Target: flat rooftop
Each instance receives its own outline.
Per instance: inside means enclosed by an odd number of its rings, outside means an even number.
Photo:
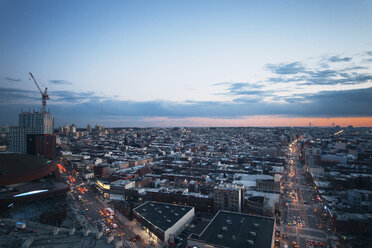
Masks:
[[[208,225],[202,232],[201,235],[191,234],[189,238],[201,241],[205,243],[226,247],[248,247],[271,248],[273,236],[275,220],[271,218],[255,216],[227,211],[219,211]]]
[[[46,165],[46,159],[39,157],[30,155],[11,153],[0,153],[0,175],[12,175],[17,174],[21,172],[22,173],[33,172],[33,171],[43,167]]]
[[[153,225],[165,232],[165,231],[171,227],[181,219],[186,214],[193,209],[193,207],[187,206],[170,204],[150,201],[149,201],[135,208],[134,211],[145,219]]]

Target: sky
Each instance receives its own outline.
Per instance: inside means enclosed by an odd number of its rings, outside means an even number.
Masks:
[[[42,89],[48,88],[49,98],[47,105],[55,119],[55,127],[74,123],[81,127],[98,123],[111,127],[140,126],[309,126],[326,126],[337,125],[372,126],[372,1],[317,0],[307,1],[220,1],[216,0],[160,1],[79,1],[35,0],[31,1],[1,0],[0,8],[0,125],[17,125],[20,110],[41,109],[41,96],[28,74],[32,72]]]

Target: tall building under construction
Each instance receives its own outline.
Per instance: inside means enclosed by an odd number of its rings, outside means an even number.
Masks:
[[[55,149],[56,145],[56,137],[53,133],[54,125],[53,115],[49,112],[43,111],[39,112],[35,111],[30,111],[28,112],[21,112],[19,115],[19,126],[15,127],[10,127],[9,138],[10,143],[9,150],[11,152],[19,153],[24,154],[29,154],[41,156],[53,159],[56,153]]]

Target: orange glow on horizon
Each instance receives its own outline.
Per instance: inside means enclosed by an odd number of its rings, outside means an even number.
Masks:
[[[372,127],[372,117],[337,117],[333,118],[311,117],[294,117],[272,116],[248,116],[237,119],[211,118],[203,117],[177,118],[157,117],[149,118],[145,118],[146,122],[155,124],[159,126],[172,126],[217,127],[229,127],[227,126],[236,127],[286,127],[290,126],[297,127],[308,127],[310,122],[312,127],[331,127],[333,123],[336,125],[343,127],[351,125],[355,127]]]

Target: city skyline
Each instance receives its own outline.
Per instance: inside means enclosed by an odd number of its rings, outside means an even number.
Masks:
[[[74,123],[80,127],[100,123],[109,127],[138,126],[306,126],[326,126],[337,125],[372,126],[372,19],[371,15],[372,3],[368,1],[329,1],[325,2],[303,1],[288,1],[281,3],[273,1],[226,1],[148,2],[110,1],[106,4],[95,1],[62,1],[2,1],[1,6],[0,44],[2,69],[0,67],[0,113],[2,117],[0,125],[17,125],[18,113],[23,109],[41,109],[40,95],[27,73],[32,72],[42,88],[47,87],[50,98],[47,104],[55,118],[56,126]]]

